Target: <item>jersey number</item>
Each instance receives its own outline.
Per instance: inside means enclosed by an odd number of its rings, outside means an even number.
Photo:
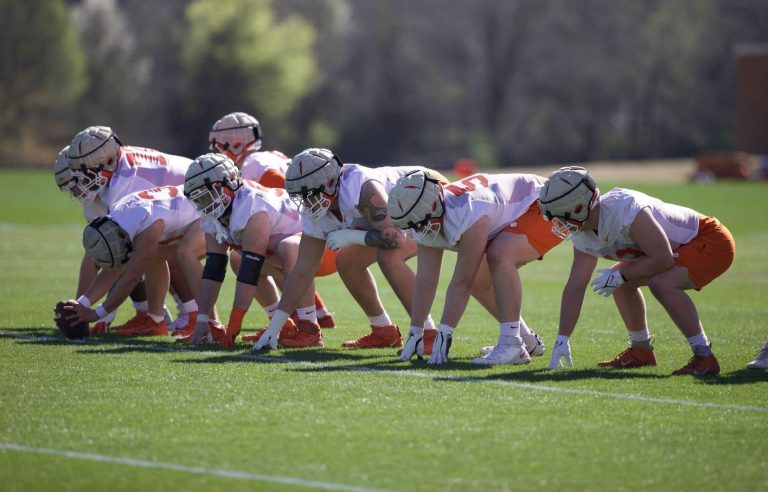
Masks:
[[[463,179],[458,183],[461,185],[451,184],[447,185],[446,188],[449,192],[457,196],[459,196],[467,192],[474,191],[478,186],[483,187],[487,187],[489,183],[487,178],[481,174],[476,174]]]
[[[142,199],[150,200],[159,199],[163,193],[167,193],[167,198],[173,198],[177,196],[179,191],[177,187],[173,186],[168,186],[164,187],[161,187],[149,189],[143,191],[137,194]]]

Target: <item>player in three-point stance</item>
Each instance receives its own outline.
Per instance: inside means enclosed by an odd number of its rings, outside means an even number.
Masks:
[[[685,291],[691,289],[699,290],[726,271],[732,263],[735,253],[735,243],[729,231],[716,218],[705,216],[689,208],[667,203],[637,191],[615,188],[601,196],[595,181],[583,167],[564,167],[552,174],[540,192],[541,211],[552,224],[553,232],[573,242],[573,260],[570,274],[562,295],[558,338],[552,351],[550,369],[561,367],[561,357],[571,366],[569,338],[575,328],[581,309],[586,288],[601,257],[617,261],[611,268],[598,270],[598,277],[591,282],[593,291],[604,296],[612,296],[629,334],[631,346],[613,359],[598,363],[603,367],[626,368],[657,365],[646,318],[645,301],[639,287],[647,285],[680,330],[687,338],[694,355],[685,366],[675,371],[672,375],[691,375],[718,374],[720,369],[693,302]]]
[[[423,321],[433,303],[439,279],[444,250],[456,251],[458,255],[454,272],[447,290],[445,304],[429,363],[440,364],[447,362],[453,332],[465,310],[471,293],[499,322],[500,331],[497,345],[483,349],[484,356],[472,360],[477,365],[528,364],[531,355],[543,355],[544,346],[537,334],[529,329],[521,317],[522,287],[518,269],[530,261],[541,258],[562,240],[551,232],[551,228],[540,214],[537,201],[544,178],[528,174],[476,174],[444,186],[426,171],[414,171],[401,178],[390,192],[388,210],[394,225],[407,230],[418,244],[418,262],[409,336],[399,358],[408,361],[414,354],[423,355]]]

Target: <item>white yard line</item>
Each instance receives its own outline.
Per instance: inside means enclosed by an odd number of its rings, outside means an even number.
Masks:
[[[7,451],[47,455],[105,463],[109,463],[142,468],[162,469],[176,472],[189,473],[227,478],[297,486],[326,490],[356,492],[380,492],[381,490],[338,483],[299,479],[294,477],[277,476],[243,471],[195,466],[188,466],[180,464],[112,456],[100,454],[57,449],[32,447],[14,443],[0,443],[0,449]]]
[[[85,346],[114,346],[138,348],[151,351],[223,356],[246,360],[257,360],[287,364],[306,365],[323,369],[341,369],[360,372],[367,372],[404,377],[427,378],[441,381],[496,385],[545,392],[582,395],[603,398],[609,398],[659,404],[751,412],[768,412],[768,407],[692,401],[688,400],[651,397],[630,393],[617,393],[574,388],[565,388],[556,386],[463,376],[448,376],[440,374],[406,369],[400,370],[382,369],[364,366],[340,366],[336,364],[319,363],[272,356],[246,353],[237,354],[220,351],[194,350],[172,346],[163,347],[117,342],[102,342],[92,339],[82,342],[71,342]],[[19,340],[62,342],[62,338],[50,336],[42,336],[14,333],[0,332],[0,337],[14,338]]]

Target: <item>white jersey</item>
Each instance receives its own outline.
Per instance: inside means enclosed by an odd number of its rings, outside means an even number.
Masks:
[[[368,230],[369,226],[368,220],[361,213],[358,208],[361,186],[368,181],[378,181],[388,193],[392,189],[399,178],[412,171],[426,169],[420,166],[406,166],[370,168],[355,164],[344,164],[342,168],[338,195],[338,201],[341,217],[341,221],[330,211],[325,215],[317,219],[304,219],[304,234],[316,238],[325,240],[330,233],[341,229],[351,229]]]
[[[110,207],[121,198],[134,192],[157,187],[183,185],[185,174],[192,160],[187,158],[173,155],[165,154],[155,150],[130,146],[122,146],[118,165],[108,184],[100,192],[101,197],[105,204]]]
[[[86,202],[82,201],[80,202],[82,209],[83,214],[86,220],[90,222],[96,218],[104,216],[108,214],[108,208],[101,199],[100,196],[96,196],[92,202]]]
[[[697,235],[700,215],[692,209],[667,203],[637,191],[618,188],[614,188],[600,198],[600,214],[597,235],[592,231],[579,231],[572,236],[573,246],[578,250],[593,256],[622,261],[632,261],[643,255],[642,249],[630,236],[630,227],[641,210],[648,208],[667,236],[673,250],[690,241]]]
[[[476,174],[444,186],[444,217],[440,234],[432,243],[423,239],[418,243],[440,249],[457,250],[459,241],[464,233],[480,219],[487,216],[490,221],[487,239],[491,240],[504,229],[521,217],[539,197],[539,192],[543,185],[544,179],[534,174]]]
[[[216,238],[218,243],[242,248],[242,238],[244,230],[250,218],[259,213],[266,213],[269,219],[270,227],[270,236],[268,242],[268,254],[276,251],[279,242],[287,237],[300,233],[302,229],[302,220],[298,210],[284,190],[264,187],[255,182],[244,180],[243,185],[235,194],[229,219],[228,227],[224,227],[218,220],[208,217],[204,217],[201,226],[204,232]]]
[[[240,169],[243,179],[259,182],[263,175],[270,169],[278,172],[284,177],[291,159],[278,151],[262,151],[249,154],[244,158]]]
[[[137,235],[148,228],[158,220],[162,220],[164,224],[164,229],[158,244],[167,244],[181,238],[191,225],[200,218],[195,207],[183,194],[183,186],[166,186],[132,193],[118,200],[110,209],[110,217],[122,227],[133,241]]]

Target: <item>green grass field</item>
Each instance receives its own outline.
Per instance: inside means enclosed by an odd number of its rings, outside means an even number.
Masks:
[[[626,348],[626,333],[611,300],[589,293],[572,345],[575,368],[559,372],[546,370],[550,351],[527,366],[480,368],[469,364],[481,346],[494,343],[498,326],[473,300],[456,332],[449,365],[434,368],[422,361],[400,363],[391,350],[351,351],[340,349],[341,342],[367,333],[367,321],[337,277],[320,279],[319,288],[340,326],[324,332],[327,349],[287,350],[252,356],[248,344],[227,352],[214,346],[180,347],[167,340],[100,337],[85,343],[66,343],[53,328],[52,309],[57,300],[74,296],[83,222],[78,205],[57,191],[49,173],[0,171],[5,190],[0,200],[0,490],[183,490],[188,491],[293,490],[765,490],[768,486],[765,444],[768,427],[768,374],[743,369],[768,335],[768,187],[757,183],[724,183],[711,186],[645,184],[632,187],[721,218],[737,240],[737,260],[726,274],[693,297],[722,367],[721,376],[706,378],[669,376],[690,358],[689,345],[647,291],[649,321],[659,362],[658,367],[616,372],[595,365]],[[550,348],[556,334],[560,294],[570,266],[570,246],[562,245],[541,261],[523,268],[525,318]],[[376,270],[384,303],[398,324],[408,327],[408,318]],[[234,279],[230,272],[218,306],[226,319],[231,304]],[[265,325],[266,317],[255,305],[244,323],[250,330]],[[439,292],[432,315],[439,319],[443,298]],[[447,283],[452,265],[445,264],[442,283]],[[129,306],[122,307],[118,321],[130,316]]]

